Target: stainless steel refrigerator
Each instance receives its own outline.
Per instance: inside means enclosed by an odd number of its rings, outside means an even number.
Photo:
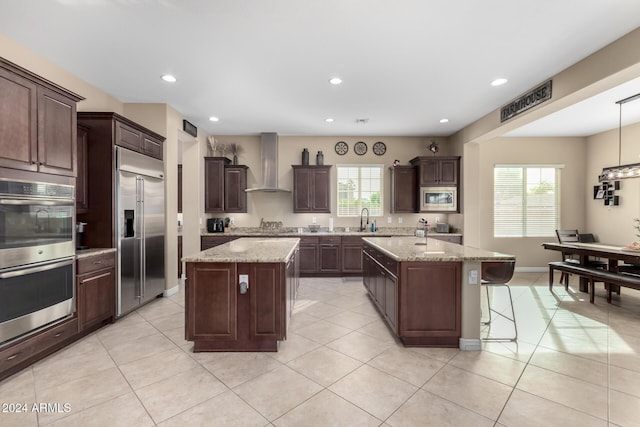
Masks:
[[[126,314],[159,295],[165,290],[164,252],[165,234],[165,218],[164,203],[165,195],[163,162],[121,147],[116,147],[116,202],[118,243],[117,278],[117,317]]]

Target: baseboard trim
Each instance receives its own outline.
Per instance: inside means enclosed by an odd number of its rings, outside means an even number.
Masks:
[[[175,286],[169,289],[166,289],[163,293],[163,297],[169,297],[179,292],[179,286],[177,283]]]
[[[514,272],[528,272],[539,273],[546,272],[548,271],[548,267],[516,267]]]
[[[478,351],[482,350],[482,343],[480,339],[470,339],[460,338],[459,341],[459,346],[460,350],[465,351]]]

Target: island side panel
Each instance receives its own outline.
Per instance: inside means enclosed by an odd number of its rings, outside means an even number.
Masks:
[[[230,263],[187,263],[186,297],[187,305],[185,312],[186,320],[186,339],[195,342],[203,340],[212,341],[232,341],[237,339],[237,277],[236,264]]]
[[[401,262],[399,286],[398,317],[398,334],[405,345],[410,346],[416,345],[429,346],[458,347],[461,334],[461,262]]]

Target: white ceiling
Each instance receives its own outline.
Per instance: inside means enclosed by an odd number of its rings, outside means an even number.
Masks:
[[[448,136],[630,31],[640,27],[640,0],[455,0],[305,0],[0,0],[0,32],[122,101],[168,103],[205,132],[218,135],[275,132],[286,135],[413,135]],[[618,127],[618,107],[611,102],[640,92],[640,85],[637,81],[600,101],[596,98],[557,114],[510,134],[520,136],[589,134]],[[174,74],[179,81],[171,85],[159,79],[164,72]],[[510,79],[506,85],[494,88],[488,84],[498,76]],[[345,82],[337,87],[327,83],[331,76],[340,76]],[[221,119],[216,124],[207,120],[213,114]],[[627,121],[640,121],[640,111],[633,120],[629,111]],[[370,119],[365,125],[354,122],[361,118]],[[335,118],[334,123],[324,123],[326,117]],[[444,117],[450,120],[446,125],[438,122]]]

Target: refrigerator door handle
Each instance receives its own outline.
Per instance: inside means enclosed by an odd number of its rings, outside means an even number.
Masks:
[[[142,236],[143,232],[143,221],[142,190],[143,184],[141,176],[136,176],[136,214],[135,212],[136,220],[136,239],[135,237],[136,244],[134,248],[134,253],[137,257],[138,265],[138,274],[136,275],[136,298],[142,298],[143,296],[142,283],[143,261],[141,248],[144,241]]]
[[[145,219],[145,202],[144,198],[145,192],[145,180],[141,176],[140,181],[141,185],[140,190],[140,210],[141,232],[140,234],[141,238],[141,243],[140,248],[141,252],[140,263],[140,273],[141,281],[140,279],[141,297],[145,298],[146,284],[146,235],[145,226],[146,228]]]

